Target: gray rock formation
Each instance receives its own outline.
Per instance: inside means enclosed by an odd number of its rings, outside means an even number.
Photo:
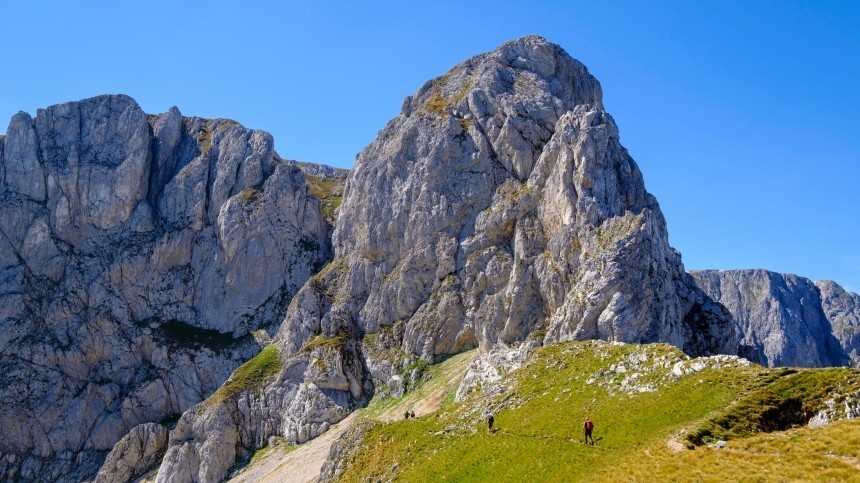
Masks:
[[[204,409],[202,404],[186,414],[172,435],[159,478],[164,482],[176,475],[206,482],[222,478],[243,452],[277,434],[296,441],[296,435],[314,435],[322,422],[334,422],[368,396],[367,378],[393,387],[416,356],[432,362],[469,348],[522,340],[537,330],[548,341],[597,338],[625,342],[667,341],[692,354],[735,353],[737,339],[727,311],[701,293],[684,271],[679,254],[668,245],[665,222],[655,199],[646,192],[640,171],[620,143],[616,125],[603,109],[600,85],[582,64],[542,38],[529,36],[470,59],[425,85],[404,101],[401,112],[360,155],[349,178],[333,236],[335,260],[295,295],[275,340],[284,366],[266,387]],[[327,375],[320,383],[308,378],[308,346],[319,340],[363,341],[355,350],[347,343],[319,360]],[[305,417],[282,418],[283,407],[304,407]],[[241,438],[243,427],[230,421],[252,420],[253,437]],[[215,448],[227,448],[217,460],[206,456]],[[319,393],[302,393],[301,388],[323,388]],[[277,424],[259,424],[267,417]]]
[[[122,483],[130,481],[144,474],[160,461],[168,441],[168,431],[164,426],[154,423],[145,423],[134,428],[118,442],[107,456],[101,469],[94,480],[95,483]]]
[[[695,271],[690,273],[698,286],[730,311],[736,324],[742,356],[767,366],[791,366],[818,367],[848,365],[860,365],[860,295],[846,291],[832,281],[815,282],[795,275],[759,270]]]
[[[0,479],[78,480],[93,476],[114,444],[138,424],[173,418],[215,391],[236,367],[260,350],[251,332],[278,324],[294,292],[330,258],[330,231],[300,169],[276,156],[270,134],[245,128],[232,121],[182,117],[176,108],[157,116],[148,116],[127,96],[104,96],[40,109],[34,118],[23,112],[14,116],[0,147],[0,303],[0,420],[4,421],[0,446]]]

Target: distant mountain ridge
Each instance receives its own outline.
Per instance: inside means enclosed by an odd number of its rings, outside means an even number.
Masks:
[[[765,366],[788,366],[819,367],[849,365],[860,366],[860,295],[846,291],[833,281],[814,282],[803,277],[757,269],[755,270],[695,271],[690,272],[697,285],[711,297],[729,309],[737,326],[741,355]]]

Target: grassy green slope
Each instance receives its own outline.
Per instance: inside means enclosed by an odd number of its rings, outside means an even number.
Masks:
[[[510,391],[492,397],[481,393],[417,420],[373,423],[362,442],[360,450],[349,457],[345,480],[457,481],[566,481],[584,479],[625,480],[685,479],[724,480],[728,477],[758,480],[778,479],[782,477],[846,479],[856,478],[858,458],[856,441],[860,438],[860,425],[853,421],[820,428],[765,434],[758,433],[782,406],[810,414],[822,407],[830,392],[851,392],[859,389],[858,372],[845,369],[809,370],[771,370],[730,361],[712,362],[694,371],[672,371],[678,364],[687,369],[694,361],[687,361],[677,349],[663,345],[616,345],[599,342],[555,344],[538,350],[527,366],[505,376]],[[580,426],[587,415],[595,421],[596,447],[583,445]],[[683,447],[711,441],[717,437],[731,439],[725,448],[717,450],[703,445],[691,451]],[[496,412],[496,433],[488,432],[483,414],[487,409]],[[773,473],[788,464],[793,471]],[[784,437],[779,445],[767,438]],[[670,440],[678,453],[669,449]]]

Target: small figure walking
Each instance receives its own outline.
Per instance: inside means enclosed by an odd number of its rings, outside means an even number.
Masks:
[[[494,417],[491,413],[488,417],[488,431],[492,432],[493,431]]]
[[[584,430],[585,444],[589,444],[589,439],[591,445],[594,445],[594,440],[592,434],[594,427],[594,423],[588,418],[586,418],[584,424]]]
[[[412,410],[410,415],[412,419],[413,417],[413,419],[416,418],[415,412],[413,411]]]
[[[410,415],[409,411],[406,411],[404,414],[404,419],[409,419]]]

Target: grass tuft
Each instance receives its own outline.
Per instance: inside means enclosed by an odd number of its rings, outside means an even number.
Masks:
[[[299,352],[309,352],[318,348],[333,348],[340,349],[345,345],[349,338],[346,334],[341,333],[333,337],[327,337],[322,334],[320,334],[311,339],[301,348]]]
[[[259,354],[236,369],[225,384],[220,387],[206,402],[210,405],[214,405],[243,391],[254,391],[262,388],[267,381],[279,373],[283,366],[279,356],[278,348],[274,343],[263,349]]]
[[[263,193],[260,189],[252,187],[244,190],[239,194],[242,205],[243,208],[247,208],[258,201],[262,198]]]
[[[321,201],[321,211],[326,220],[334,221],[337,209],[341,204],[343,200],[345,181],[334,178],[305,174],[306,181],[311,194]]]

